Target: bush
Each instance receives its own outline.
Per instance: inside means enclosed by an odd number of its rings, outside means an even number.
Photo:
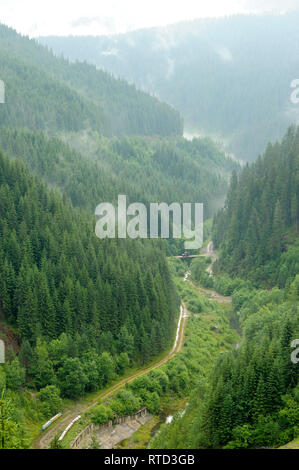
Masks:
[[[108,406],[101,405],[97,406],[93,413],[91,417],[91,421],[95,424],[99,425],[107,423],[108,421],[113,419],[114,415],[113,411],[112,410],[109,406]]]
[[[14,359],[11,363],[7,363],[4,365],[4,369],[6,376],[6,387],[12,390],[16,390],[22,386],[24,384],[25,380],[25,370],[20,364],[18,359]]]
[[[160,406],[160,398],[157,392],[150,393],[148,390],[147,392],[146,390],[145,395],[143,402],[144,405],[151,414],[156,414],[159,412]]]
[[[38,399],[40,403],[40,407],[43,414],[45,418],[49,418],[55,415],[61,410],[62,406],[62,400],[60,397],[60,391],[57,387],[53,385],[49,385],[42,389],[40,391],[38,395]]]
[[[131,414],[135,413],[140,408],[141,404],[141,400],[134,395],[130,390],[124,390],[126,389],[119,391],[116,396],[115,400],[112,401],[111,406],[111,407],[118,415]]]
[[[63,396],[70,398],[77,398],[83,394],[88,380],[84,372],[83,368],[79,359],[77,358],[68,358],[58,372],[59,381],[59,385]]]

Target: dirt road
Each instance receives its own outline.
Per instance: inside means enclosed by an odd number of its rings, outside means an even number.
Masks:
[[[61,418],[50,426],[47,430],[41,432],[38,438],[33,442],[33,448],[40,449],[44,449],[49,448],[52,440],[56,434],[60,434],[74,418],[88,410],[97,404],[99,400],[105,399],[116,392],[126,384],[131,382],[136,378],[142,376],[159,367],[169,360],[182,349],[187,319],[188,316],[185,304],[183,303],[180,309],[180,313],[175,340],[172,349],[161,359],[152,365],[134,373],[130,376],[123,379],[99,394],[92,400],[88,403],[82,403],[78,402],[71,406],[63,412],[63,414]]]
[[[196,285],[189,279],[188,279],[189,275],[186,279],[192,286],[196,290],[202,295],[206,296],[209,300],[217,302],[221,304],[231,304],[232,300],[230,296],[224,296],[214,290],[201,287]],[[207,267],[206,271],[211,277],[213,274],[213,265],[218,258],[218,254],[214,249],[213,241],[210,241],[206,247],[203,250],[202,256],[210,257],[212,261],[210,265]]]
[[[185,304],[182,302],[174,344],[171,350],[160,360],[148,367],[134,373],[130,376],[120,380],[115,384],[104,391],[99,393],[95,398],[88,403],[76,402],[64,411],[62,417],[54,423],[36,439],[33,445],[34,448],[49,448],[51,441],[56,434],[60,434],[73,419],[91,408],[97,404],[99,400],[105,399],[116,392],[126,384],[131,382],[136,378],[146,374],[164,364],[183,348],[184,341],[184,337],[188,314]],[[190,271],[187,271],[184,280],[190,283],[194,289],[211,300],[221,303],[231,303],[231,297],[226,297],[213,290],[204,288],[197,286],[189,279]],[[214,250],[213,242],[209,242],[207,246],[203,251],[202,256],[209,256],[213,259],[211,265],[207,268],[207,272],[212,276],[212,266],[217,258],[217,254]]]

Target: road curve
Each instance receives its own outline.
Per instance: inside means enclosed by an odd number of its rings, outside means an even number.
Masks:
[[[233,299],[229,296],[225,296],[212,289],[204,288],[195,284],[192,280],[186,279],[198,293],[207,297],[211,301],[215,301],[221,304],[231,304]],[[211,240],[203,250],[202,256],[211,258],[211,264],[207,267],[206,272],[210,275],[208,276],[213,276],[213,265],[218,258],[218,255],[214,248],[213,240],[212,242]]]

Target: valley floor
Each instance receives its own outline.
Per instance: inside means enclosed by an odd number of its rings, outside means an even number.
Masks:
[[[120,389],[135,379],[144,375],[166,363],[168,361],[177,353],[182,349],[186,325],[187,317],[185,313],[184,307],[181,307],[181,311],[178,322],[178,328],[174,344],[170,352],[169,351],[161,358],[153,364],[133,373],[133,374],[124,378],[105,390],[96,395],[90,402],[80,402],[76,403],[65,410],[61,418],[51,425],[46,431],[42,431],[38,438],[33,442],[33,447],[39,449],[44,449],[49,448],[51,442],[56,435],[62,432],[73,419],[95,406],[98,402],[108,398]]]
[[[231,303],[231,297],[226,297],[210,289],[205,289],[196,285],[189,277],[191,273],[188,269],[185,275],[179,282],[183,282],[186,287],[187,294],[183,297],[186,307],[186,311],[188,315],[193,321],[202,323],[206,331],[211,330],[215,336],[222,334],[215,325],[222,320],[223,312],[227,312]],[[139,428],[128,440],[124,441],[120,447],[128,449],[135,448],[147,448],[152,440],[159,432],[161,425],[166,426],[169,421],[165,419],[168,414],[166,411],[167,406],[165,403],[165,409],[162,409],[158,422],[155,423],[153,419]],[[201,313],[195,313],[187,310],[188,300],[191,300],[193,295],[202,297],[207,300],[209,306],[212,310]],[[170,412],[174,416],[176,412],[182,413],[186,408],[187,397],[183,397],[185,398],[179,402],[179,406],[175,406],[175,398],[174,401],[174,409]],[[187,329],[187,337],[188,339],[193,333],[196,337],[195,328],[189,325]],[[233,343],[231,347],[235,347],[239,338],[236,332],[232,331],[232,338],[237,342]],[[197,343],[197,348],[206,351],[206,342]],[[212,263],[216,258],[216,254],[213,250]],[[224,332],[231,331],[227,324]],[[212,256],[208,249],[205,256]],[[215,361],[219,353],[215,353]],[[184,343],[188,350],[188,344]],[[219,303],[219,307],[215,306]],[[210,247],[211,251],[214,248]],[[223,352],[221,347],[220,352]],[[153,442],[155,443],[155,438]]]

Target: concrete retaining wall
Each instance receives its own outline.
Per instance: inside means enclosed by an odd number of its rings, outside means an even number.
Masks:
[[[132,415],[120,416],[115,417],[114,419],[109,421],[105,424],[101,425],[96,425],[92,423],[89,425],[82,431],[78,435],[75,439],[71,442],[70,447],[74,449],[78,449],[83,439],[87,436],[95,431],[107,430],[115,425],[125,423],[130,421],[135,420],[143,416],[146,416],[148,413],[147,409],[144,407]]]

